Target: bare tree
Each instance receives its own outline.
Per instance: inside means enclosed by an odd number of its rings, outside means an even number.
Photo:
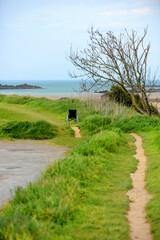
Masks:
[[[88,91],[96,86],[99,89],[108,85],[108,83],[118,84],[123,90],[129,94],[132,100],[132,104],[137,111],[142,114],[152,115],[151,107],[148,100],[147,91],[147,87],[155,84],[155,77],[149,84],[148,79],[148,70],[147,61],[149,53],[150,47],[150,42],[144,47],[144,41],[147,34],[147,28],[144,28],[144,32],[140,38],[133,29],[130,35],[125,28],[125,31],[116,36],[113,32],[109,31],[103,34],[98,30],[94,30],[92,26],[89,32],[90,40],[87,47],[82,51],[73,51],[71,47],[71,49],[68,58],[78,70],[78,73],[69,73],[70,77],[75,78],[82,78],[81,87],[81,91]],[[140,108],[135,99],[135,93],[139,95],[140,99],[143,109]]]

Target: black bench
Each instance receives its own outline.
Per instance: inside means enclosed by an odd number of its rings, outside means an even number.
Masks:
[[[78,124],[78,117],[76,109],[72,110],[69,110],[67,117],[67,124],[69,124],[69,122],[71,119],[75,119]]]

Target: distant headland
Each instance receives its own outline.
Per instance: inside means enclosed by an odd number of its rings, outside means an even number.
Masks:
[[[0,90],[17,89],[42,89],[42,87],[38,86],[29,85],[25,83],[24,84],[16,85],[4,85],[0,84]]]

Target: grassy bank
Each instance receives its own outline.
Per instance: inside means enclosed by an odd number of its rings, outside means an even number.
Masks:
[[[54,134],[54,137],[48,142],[55,145],[61,145],[69,147],[75,146],[81,142],[81,139],[74,139],[74,133],[70,127],[66,125],[66,118],[68,113],[68,109],[77,109],[80,123],[85,122],[83,123],[89,122],[89,127],[90,123],[88,119],[97,116],[96,123],[101,119],[97,131],[92,131],[94,126],[93,126],[88,130],[83,131],[83,129],[81,129],[83,136],[87,136],[100,131],[101,127],[107,122],[103,119],[106,115],[110,122],[118,118],[119,119],[123,118],[127,116],[134,116],[138,114],[131,108],[128,108],[122,105],[117,104],[113,102],[100,101],[96,101],[91,98],[85,101],[81,101],[77,99],[56,100],[56,101],[51,100],[44,98],[37,98],[25,96],[10,96],[0,95],[0,127],[3,126],[4,127],[11,121],[17,121],[19,122],[24,121],[28,121],[32,123],[38,121],[45,121],[53,125],[53,127],[57,129],[57,134]],[[7,133],[7,135],[1,134],[1,139],[11,139]],[[76,124],[73,121],[72,124]]]
[[[92,137],[72,151],[71,156],[49,166],[39,180],[35,183],[29,185],[27,189],[18,189],[14,198],[3,211],[0,218],[0,239],[27,239],[25,240],[38,239],[112,239],[123,240],[129,238],[129,229],[128,222],[125,215],[128,209],[128,199],[125,194],[128,189],[131,188],[131,182],[129,174],[135,170],[136,166],[136,160],[131,156],[134,152],[133,137],[112,131],[105,131]]]
[[[151,224],[151,230],[153,235],[153,239],[158,240],[160,239],[160,206],[159,202],[160,198],[160,175],[159,177],[160,169],[160,118],[156,117],[152,117],[144,116],[138,115],[140,116],[135,116],[122,119],[117,119],[112,122],[106,117],[100,118],[97,116],[89,117],[85,123],[85,125],[83,121],[80,125],[81,129],[86,133],[91,134],[95,132],[100,131],[107,129],[111,131],[117,131],[121,130],[121,131],[126,133],[135,132],[140,135],[143,139],[143,144],[145,151],[145,153],[148,158],[147,163],[146,182],[146,186],[145,186],[148,191],[152,196],[152,198],[147,205],[146,210],[147,214],[147,218]]]
[[[75,106],[73,101],[69,106],[66,103],[59,101],[56,102],[45,99],[49,102],[45,102],[44,99],[37,99],[28,97],[12,96],[14,97],[4,96],[0,96],[0,139],[18,139],[22,138],[27,139],[42,139],[46,138],[51,139],[49,142],[50,144],[67,146],[72,147],[82,141],[74,138],[74,133],[70,126],[66,125],[66,117],[68,109],[71,105]],[[53,102],[56,107],[52,106],[47,106],[52,103]],[[17,133],[19,128],[19,132],[24,134],[15,134],[15,130]],[[65,105],[66,110],[64,112],[64,108],[60,105]],[[18,126],[18,129],[15,127]],[[31,134],[28,133],[31,132]]]
[[[153,239],[155,240],[159,240],[160,238],[160,173],[160,118],[154,117],[140,116],[131,118],[118,120],[108,126],[105,127],[109,129],[113,129],[116,127],[120,128],[123,132],[135,132],[141,136],[142,136],[143,140],[143,146],[145,150],[145,153],[147,157],[147,162],[146,181],[146,185],[145,187],[152,196],[152,198],[148,203],[146,207],[147,217],[151,224],[151,231],[153,235]]]

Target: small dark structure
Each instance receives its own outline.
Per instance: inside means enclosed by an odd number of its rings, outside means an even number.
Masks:
[[[74,110],[69,110],[69,112],[67,116],[67,124],[69,124],[69,122],[71,119],[75,119],[78,124],[78,117],[77,112],[74,108]]]
[[[101,100],[109,100],[109,97],[108,92],[106,92],[101,95]]]

